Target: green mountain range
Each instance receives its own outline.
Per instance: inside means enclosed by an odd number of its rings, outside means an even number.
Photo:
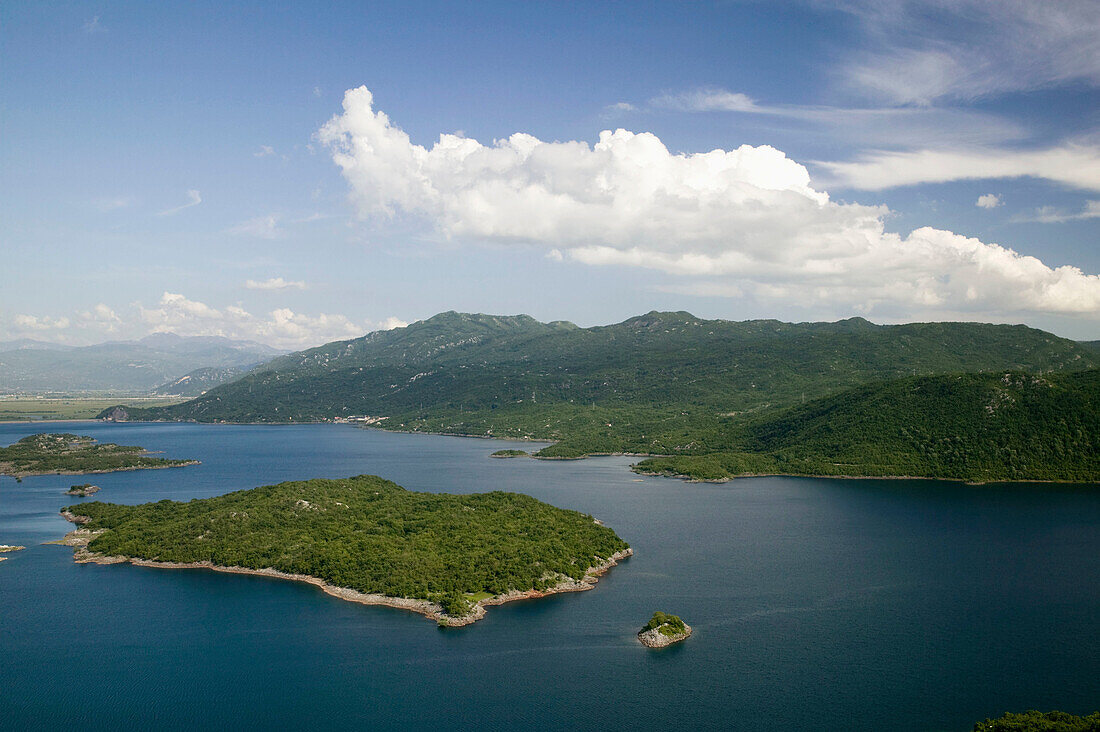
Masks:
[[[262,422],[317,421],[361,415],[384,416],[386,428],[554,440],[557,444],[538,453],[542,457],[573,457],[605,451],[660,455],[705,455],[718,453],[773,452],[783,446],[765,441],[747,443],[747,429],[822,406],[830,396],[865,402],[881,392],[876,409],[891,410],[911,377],[981,372],[999,379],[1006,373],[1033,374],[1084,371],[1100,367],[1100,354],[1090,347],[1030,327],[966,323],[928,323],[882,326],[857,318],[831,323],[701,320],[685,312],[645,314],[614,325],[584,328],[563,322],[541,323],[527,316],[504,317],[448,312],[408,326],[283,356],[183,404],[151,410],[128,410],[131,418]],[[1005,464],[984,474],[1004,479],[1018,475]],[[900,402],[892,419],[903,425],[913,418]],[[838,411],[834,419],[863,419],[864,414]],[[957,395],[962,399],[986,399],[978,390]],[[1041,402],[1050,395],[1039,391],[1035,399]]]

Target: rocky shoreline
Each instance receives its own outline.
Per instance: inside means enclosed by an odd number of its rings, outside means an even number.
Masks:
[[[8,552],[12,552],[24,550],[25,548],[24,546],[16,545],[0,545],[0,554]],[[0,562],[5,561],[8,557],[0,556]]]
[[[59,470],[24,472],[5,472],[4,468],[0,466],[0,475],[6,475],[19,479],[30,477],[46,475],[85,475],[144,470],[152,470],[178,468],[201,464],[200,460],[187,460],[168,465],[152,465],[130,466],[107,469],[99,469],[75,471],[71,470]]]
[[[692,635],[693,631],[690,625],[684,624],[685,631],[672,635],[666,635],[660,632],[660,628],[656,628],[638,633],[637,637],[642,644],[650,648],[662,648],[685,640]]]
[[[166,562],[121,556],[108,556],[87,550],[88,544],[104,530],[91,530],[80,526],[61,539],[48,543],[69,546],[74,549],[74,563],[112,564],[129,563],[137,566],[168,569],[204,569],[226,573],[256,575],[308,583],[337,598],[366,605],[378,605],[408,610],[421,614],[443,626],[459,627],[471,624],[486,616],[485,608],[519,600],[532,599],[559,593],[592,590],[599,578],[620,561],[633,555],[633,548],[628,548],[589,568],[580,580],[567,578],[558,584],[545,590],[514,591],[477,601],[465,616],[455,617],[444,614],[441,605],[425,600],[364,593],[353,589],[334,586],[319,578],[308,575],[287,573],[270,568],[259,569],[215,565],[209,561],[185,563]],[[79,525],[87,522],[88,518],[63,510],[60,514],[69,521]]]

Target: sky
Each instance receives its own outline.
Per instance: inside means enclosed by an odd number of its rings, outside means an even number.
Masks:
[[[1100,339],[1100,8],[1094,0],[999,1],[809,0],[805,2],[439,3],[45,3],[11,0],[0,9],[0,341],[24,337],[80,345],[170,331],[185,335],[226,335],[292,350],[404,324],[447,310],[512,314],[591,325],[613,323],[650,310],[685,310],[706,318],[808,321],[861,316],[878,323],[945,320],[1023,323],[1080,340]]]

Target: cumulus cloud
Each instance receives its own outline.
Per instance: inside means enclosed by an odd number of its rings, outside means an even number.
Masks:
[[[979,196],[975,204],[978,207],[986,209],[992,209],[1003,205],[1003,201],[995,194],[984,194]]]
[[[172,215],[189,208],[199,205],[202,201],[201,195],[198,190],[191,189],[187,191],[188,203],[176,207],[161,211],[156,215],[163,216]]]
[[[296,312],[288,308],[277,308],[264,315],[254,315],[239,305],[217,308],[178,293],[164,292],[156,307],[148,309],[138,305],[141,323],[151,332],[172,332],[183,336],[214,335],[257,341],[281,348],[296,349],[338,340],[358,337],[372,330],[382,330],[404,326],[404,322],[392,317],[380,322],[357,322],[343,315],[323,313],[311,315]]]
[[[268,291],[279,291],[289,289],[305,290],[307,284],[303,281],[296,281],[286,280],[282,277],[275,277],[260,281],[249,279],[245,281],[245,289]]]
[[[689,278],[700,289],[746,292],[762,299],[781,299],[803,305],[826,303],[870,312],[880,306],[981,312],[1030,311],[1100,313],[1100,278],[1069,266],[1050,268],[1034,257],[945,231],[922,227],[905,236],[885,231],[886,207],[836,203],[811,185],[808,170],[768,145],[673,155],[655,135],[618,130],[601,132],[594,147],[584,142],[545,142],[522,132],[488,145],[444,133],[431,149],[416,144],[382,112],[374,110],[371,92],[362,87],[346,92],[343,111],[318,131],[350,186],[353,199],[363,216],[389,218],[401,213],[421,217],[445,235],[483,241],[535,244],[586,264],[643,267]]]
[[[122,321],[115,311],[104,303],[98,303],[92,309],[80,311],[76,314],[82,326],[90,326],[99,328],[108,332],[115,332]]]
[[[1039,150],[1021,150],[986,148],[950,150],[882,151],[868,153],[851,162],[816,162],[829,176],[826,180],[834,185],[863,190],[881,190],[894,187],[927,183],[939,183],[962,180],[996,179],[1028,177],[1042,178],[1075,188],[1100,191],[1100,145],[1083,143],[1069,143]]]
[[[35,316],[26,314],[16,314],[13,318],[13,323],[18,331],[27,332],[41,332],[55,330],[62,330],[68,328],[70,324],[70,320],[66,317]]]

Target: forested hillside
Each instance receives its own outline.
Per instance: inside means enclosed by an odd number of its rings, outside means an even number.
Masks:
[[[966,372],[1046,374],[1087,370],[1100,365],[1100,356],[1088,346],[1028,327],[969,323],[921,323],[883,327],[858,318],[832,323],[701,320],[687,313],[649,313],[615,325],[585,328],[562,322],[541,323],[527,316],[501,317],[450,312],[407,326],[284,356],[186,403],[157,409],[126,411],[131,419],[261,422],[319,421],[363,415],[386,418],[382,426],[392,429],[554,440],[557,444],[541,452],[540,457],[572,457],[608,451],[657,455],[700,455],[743,450],[744,427],[865,385],[920,376]]]

